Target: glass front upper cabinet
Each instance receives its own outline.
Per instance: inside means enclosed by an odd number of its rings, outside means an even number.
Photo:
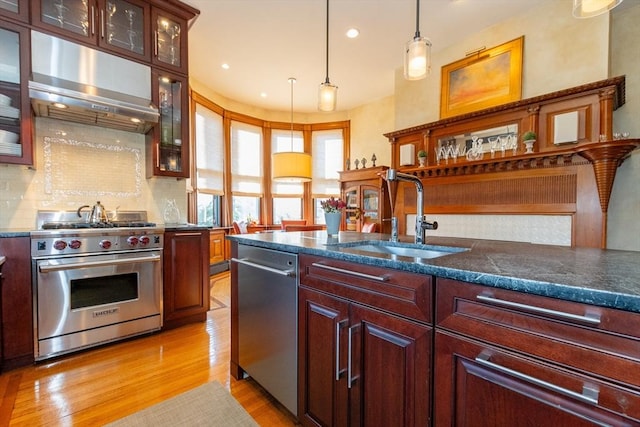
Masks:
[[[185,73],[186,65],[187,40],[186,37],[187,26],[186,21],[182,19],[154,8],[152,20],[155,26],[155,44],[153,61],[158,65],[180,72]]]
[[[151,154],[154,163],[151,175],[183,177],[189,177],[188,156],[189,152],[188,147],[188,107],[187,84],[186,79],[161,72],[154,72],[154,83],[156,87],[154,91],[160,111],[159,122],[149,134],[153,139],[151,146],[155,148]]]
[[[148,60],[150,58],[148,29],[149,25],[150,6],[142,0],[41,0],[34,3],[34,24],[61,35],[79,40],[88,43],[95,44],[120,54]]]
[[[0,0],[0,16],[6,16],[26,22],[28,22],[28,0]]]
[[[33,164],[31,136],[29,130],[30,111],[26,81],[26,72],[29,68],[29,34],[27,29],[13,24],[0,22],[0,163]]]

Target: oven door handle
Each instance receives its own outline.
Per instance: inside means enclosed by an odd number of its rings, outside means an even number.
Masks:
[[[65,270],[85,268],[105,266],[109,266],[145,262],[157,262],[161,261],[161,255],[152,255],[150,256],[121,259],[99,261],[95,261],[80,263],[74,263],[54,265],[44,264],[38,266],[39,272],[44,273]]]

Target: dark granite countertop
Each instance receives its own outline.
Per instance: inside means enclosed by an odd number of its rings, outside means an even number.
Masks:
[[[209,230],[210,227],[196,224],[186,223],[168,223],[164,224],[160,224],[164,226],[165,231],[176,231],[197,230]]]
[[[0,228],[0,238],[24,237],[30,237],[30,230],[28,229],[8,229]]]
[[[468,250],[432,259],[418,259],[381,254],[361,253],[349,253],[334,244],[347,245],[351,242],[388,240],[389,235],[347,232],[341,232],[339,237],[328,237],[325,231],[314,232],[264,233],[254,234],[228,235],[228,239],[246,244],[289,252],[314,254],[338,259],[448,278],[500,288],[640,313],[640,252],[554,246],[500,241],[431,237],[427,238],[426,245],[463,248]],[[413,242],[404,235],[400,240],[406,242]]]

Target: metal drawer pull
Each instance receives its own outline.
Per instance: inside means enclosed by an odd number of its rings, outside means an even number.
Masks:
[[[503,300],[484,295],[477,295],[476,298],[482,301],[512,308],[522,309],[540,314],[549,315],[575,321],[586,323],[593,325],[598,325],[601,323],[600,314],[595,313],[580,315],[553,310],[540,307]]]
[[[121,259],[114,259],[99,261],[75,263],[50,265],[48,264],[43,264],[39,265],[39,271],[42,273],[46,273],[56,271],[76,269],[96,267],[106,266],[110,266],[146,262],[157,262],[161,260],[160,255],[154,255],[150,256]]]
[[[390,279],[386,276],[376,276],[358,272],[354,271],[347,270],[318,263],[312,263],[312,266],[319,268],[328,270],[342,273],[350,275],[364,278],[384,282]]]
[[[542,380],[497,364],[490,361],[490,354],[483,351],[474,360],[479,364],[488,367],[521,380],[555,392],[588,404],[598,405],[599,390],[593,386],[583,385],[583,389],[582,394]]]
[[[340,380],[340,375],[345,371],[340,369],[340,331],[344,325],[348,323],[347,319],[341,321],[336,324],[336,381]]]
[[[352,361],[353,357],[352,350],[352,342],[353,330],[358,328],[361,326],[358,324],[348,328],[348,368],[347,376],[348,388],[350,389],[352,385],[354,380],[358,379],[359,376],[352,377]]]
[[[231,261],[248,266],[253,267],[280,275],[290,277],[295,277],[296,274],[294,269],[288,270],[281,270],[252,262],[245,258],[241,259],[231,258]]]

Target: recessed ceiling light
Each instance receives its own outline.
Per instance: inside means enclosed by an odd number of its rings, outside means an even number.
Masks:
[[[65,109],[68,107],[64,104],[60,103],[56,102],[57,103],[53,103],[53,106],[60,109]]]
[[[225,63],[224,62],[221,66],[223,69],[228,70],[230,68],[229,64]]]
[[[351,28],[347,30],[346,34],[348,38],[354,38],[358,37],[359,33],[360,33],[358,29],[356,28]]]

